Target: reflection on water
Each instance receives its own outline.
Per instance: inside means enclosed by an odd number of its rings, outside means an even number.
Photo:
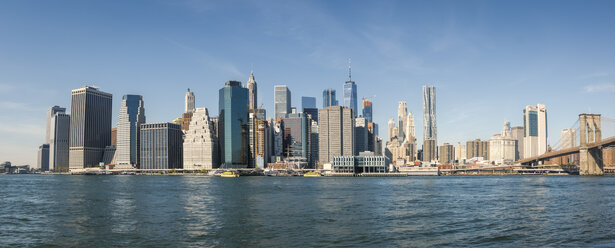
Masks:
[[[207,246],[393,246],[614,246],[615,238],[611,233],[615,228],[615,177],[533,176],[488,176],[377,178],[294,178],[250,177],[232,178],[173,176],[88,176],[2,175],[0,179],[0,237],[0,247],[29,246],[146,246],[150,247]]]

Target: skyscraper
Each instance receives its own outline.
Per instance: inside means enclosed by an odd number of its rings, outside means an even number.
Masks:
[[[407,106],[405,101],[400,101],[398,104],[398,133],[397,135],[400,141],[404,141],[406,136],[405,130],[406,130],[407,109]]]
[[[357,87],[354,81],[352,81],[351,77],[350,64],[349,67],[349,77],[348,81],[345,82],[344,87],[344,106],[351,108],[353,110],[353,114],[356,118],[358,109],[357,106]]]
[[[330,163],[334,156],[353,156],[354,152],[354,117],[350,108],[339,106],[331,106],[319,110],[319,164]]]
[[[140,160],[139,164],[141,169],[179,169],[183,168],[183,134],[180,125],[170,123],[147,123],[140,126]]]
[[[435,86],[423,86],[423,122],[424,136],[424,140],[431,138],[433,138],[437,145],[437,136],[436,113],[436,93]]]
[[[561,137],[560,141],[561,145],[560,146],[561,149],[571,148],[576,146],[576,129],[572,129],[571,128],[567,129],[563,129],[561,132]]]
[[[392,117],[388,122],[388,140],[390,141],[395,137],[397,137],[398,133],[395,132],[395,121]]]
[[[367,99],[363,99],[363,105],[362,103],[363,108],[362,111],[362,115],[366,120],[368,123],[373,122],[373,115],[372,110],[373,112],[372,106],[372,102]]]
[[[524,127],[522,126],[511,127],[511,132],[512,138],[516,140],[515,157],[515,161],[519,160],[524,158],[523,151],[524,153]]]
[[[355,119],[354,144],[355,142],[354,149],[354,156],[358,156],[360,152],[362,152],[369,151],[368,146],[368,124],[365,117],[357,117]]]
[[[524,110],[524,157],[527,158],[540,155],[545,153],[547,148],[547,113],[545,105],[539,104],[535,106],[527,105]]]
[[[46,141],[49,145],[49,170],[56,171],[64,171],[68,170],[69,164],[69,144],[70,122],[70,115],[65,113],[65,108],[61,108],[57,106],[53,106],[48,112],[48,118],[47,123],[48,123],[46,136],[48,140]]]
[[[307,118],[304,114],[298,113],[300,114],[293,114],[286,118],[281,119],[283,130],[283,156],[288,160],[307,163],[310,167],[312,166],[310,145],[311,131],[311,119]]]
[[[407,141],[414,142],[415,140],[415,133],[414,118],[412,114],[413,113],[409,113],[406,118],[405,125],[405,140]]]
[[[287,117],[290,112],[291,114],[291,93],[286,85],[275,85],[274,88],[274,113],[275,119]]]
[[[42,171],[48,171],[50,170],[49,165],[50,160],[49,157],[49,144],[42,144],[44,145],[39,146],[37,163],[37,167]]]
[[[257,84],[254,77],[253,72],[251,72],[249,78],[247,82],[246,87],[248,90],[249,100],[248,98],[249,110],[255,110],[258,108],[257,103]]]
[[[195,110],[195,97],[193,91],[192,93],[188,87],[185,97],[185,113],[192,112]]]
[[[313,97],[302,96],[302,110],[304,110],[307,108],[316,108],[316,99],[317,98]]]
[[[307,97],[303,96],[302,99],[302,112],[307,115],[313,120],[317,122],[318,120],[318,110],[316,106],[316,98],[314,97]]]
[[[117,136],[116,163],[119,168],[124,168],[137,167],[140,158],[139,153],[139,137],[140,132],[139,129],[141,124],[145,123],[145,115],[143,97],[139,95],[124,95],[122,101],[118,119]]]
[[[57,113],[65,113],[66,109],[67,108],[63,108],[56,105],[48,109],[46,121],[46,133],[45,142],[46,144],[50,144],[50,140],[52,133],[53,135],[53,130],[51,130],[52,120],[52,119],[56,114]]]
[[[217,140],[215,134],[214,123],[210,120],[207,108],[197,108],[193,115],[190,123],[190,127],[186,133],[183,143],[183,168],[191,170],[212,169],[218,167],[217,158]]]
[[[82,88],[72,90],[70,129],[70,138],[69,165],[70,169],[80,169],[97,166],[99,162],[102,162],[104,150],[106,146],[110,145],[111,140],[112,102],[112,94],[100,91],[97,87],[86,86]]]
[[[261,110],[255,113],[250,111],[249,115],[249,143],[250,157],[248,162],[249,168],[264,168],[266,164],[269,160],[271,151],[271,130],[266,119],[266,114],[265,110]]]
[[[331,106],[337,106],[338,104],[337,100],[336,99],[336,91],[333,89],[327,89],[323,91],[323,104],[322,108],[325,108]]]
[[[219,90],[219,115],[218,120],[219,146],[221,158],[220,162],[222,168],[248,168],[249,151],[248,108],[248,89],[242,87],[240,82],[236,81],[227,81],[224,87]]]

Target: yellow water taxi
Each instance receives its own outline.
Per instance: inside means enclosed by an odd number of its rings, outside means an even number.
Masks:
[[[219,175],[222,177],[239,177],[239,174],[233,171],[228,171],[224,172],[221,174]]]
[[[310,172],[306,172],[306,173],[302,175],[305,177],[318,177],[322,176],[319,172],[311,171]]]

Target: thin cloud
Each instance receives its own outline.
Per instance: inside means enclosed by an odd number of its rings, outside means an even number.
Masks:
[[[7,134],[17,134],[33,136],[38,137],[42,137],[43,134],[44,136],[44,127],[40,125],[34,125],[30,124],[22,125],[14,125],[8,126],[10,125],[1,124],[0,127],[0,134],[4,134],[1,136],[5,136]]]
[[[584,88],[586,93],[603,92],[615,92],[615,83],[602,83],[600,84],[594,84],[585,86],[585,88]]]

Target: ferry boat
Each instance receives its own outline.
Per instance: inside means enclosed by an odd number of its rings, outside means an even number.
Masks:
[[[222,177],[239,177],[239,174],[237,172],[231,171],[225,171],[227,172],[223,172],[223,173],[219,175]]]
[[[313,171],[309,171],[311,172],[306,172],[306,173],[302,175],[305,177],[318,177],[322,176],[319,172]]]

